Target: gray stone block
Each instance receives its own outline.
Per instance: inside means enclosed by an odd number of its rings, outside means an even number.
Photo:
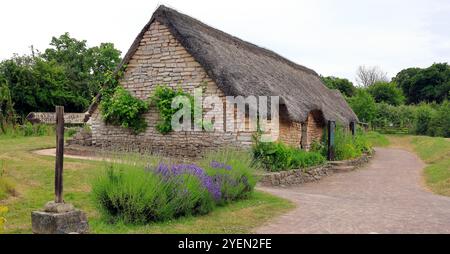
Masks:
[[[89,228],[87,218],[84,212],[80,210],[75,209],[67,212],[59,213],[52,213],[41,211],[36,211],[32,212],[31,216],[32,220],[32,232],[35,234],[63,234],[76,233],[83,234],[88,233]]]
[[[53,213],[65,213],[71,211],[75,210],[74,209],[73,205],[69,203],[57,203],[53,201],[48,201],[50,202],[47,202],[44,208],[45,213],[46,212]]]

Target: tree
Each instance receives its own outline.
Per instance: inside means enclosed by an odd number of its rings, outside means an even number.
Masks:
[[[5,80],[11,95],[12,101],[17,113],[22,117],[32,111],[53,111],[55,105],[65,105],[66,111],[81,112],[87,108],[93,97],[99,93],[100,87],[108,82],[108,76],[116,67],[120,60],[120,51],[114,48],[113,43],[103,43],[96,47],[88,48],[85,40],[79,41],[66,33],[58,37],[53,37],[50,43],[51,47],[40,53],[32,49],[31,55],[20,56],[15,55],[10,59],[0,62],[0,79]]]
[[[368,87],[372,85],[377,82],[388,82],[387,73],[381,70],[379,67],[375,66],[369,67],[363,66],[359,66],[357,70],[356,76],[356,80],[359,85],[364,87]]]
[[[11,97],[11,94],[8,87],[6,83],[6,80],[2,78],[1,80],[0,78],[0,131],[4,133],[5,132],[5,128],[7,124],[11,124],[15,122],[15,114]]]
[[[68,111],[81,112],[90,103],[90,98],[85,98],[76,90],[72,88],[64,68],[54,62],[48,62],[38,57],[21,56],[17,56],[12,59],[0,63],[0,74],[7,82],[8,86],[14,106],[18,114],[22,117],[32,111],[53,111],[55,105],[65,105]]]
[[[351,83],[348,79],[331,76],[325,77],[321,76],[322,81],[327,87],[331,89],[335,89],[339,90],[342,94],[348,97],[350,97],[354,95],[356,90],[352,82]]]
[[[403,104],[404,104],[405,98],[402,91],[397,85],[395,82],[376,82],[367,89],[369,93],[370,93],[377,103],[384,102],[391,105],[397,106]]]
[[[436,63],[426,69],[416,68],[410,68],[400,71],[393,79],[403,91],[406,97],[408,104],[417,104],[423,101],[428,102],[432,102],[434,101],[439,103],[445,100],[450,100],[450,66],[446,63]]]
[[[109,80],[108,74],[114,71],[121,60],[120,56],[121,52],[114,48],[114,43],[101,43],[100,46],[93,47],[88,50],[88,64],[90,67],[91,78],[89,83],[89,87],[90,95],[93,96],[97,95],[100,91],[100,88],[106,84]]]
[[[42,57],[48,61],[54,61],[64,67],[69,80],[73,88],[79,90],[82,96],[89,99],[96,95],[104,81],[106,72],[114,70],[120,61],[120,51],[114,48],[114,44],[110,43],[103,43],[97,47],[87,48],[85,40],[79,40],[70,37],[69,33],[66,33],[58,37],[53,37],[50,44],[50,45],[54,47],[46,49]]]
[[[374,98],[364,89],[358,89],[355,95],[355,96],[348,98],[348,102],[355,113],[358,117],[361,122],[372,123],[375,117],[376,113],[376,104]]]

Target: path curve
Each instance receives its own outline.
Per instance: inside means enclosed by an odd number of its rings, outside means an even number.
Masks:
[[[325,178],[318,182],[287,188],[271,188],[263,187],[259,189],[293,201],[298,206],[288,213],[274,219],[256,230],[257,233],[395,233],[450,233],[450,197],[440,196],[427,191],[423,188],[421,175],[425,164],[414,154],[400,149],[384,148],[377,148],[375,155],[371,162],[365,167],[352,172],[335,174]]]

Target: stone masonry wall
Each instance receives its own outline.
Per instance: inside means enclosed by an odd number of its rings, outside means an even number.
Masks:
[[[141,99],[147,99],[158,84],[164,84],[176,88],[181,86],[183,90],[192,94],[195,88],[204,87],[204,96],[217,95],[225,102],[225,96],[212,79],[207,74],[203,68],[172,35],[167,27],[155,21],[144,36],[136,52],[129,62],[120,83],[135,96]],[[155,128],[160,116],[155,108],[151,107],[145,117],[148,123],[148,127],[144,133],[134,135],[128,130],[117,126],[107,125],[102,121],[98,108],[93,114],[89,121],[92,129],[92,145],[105,148],[112,147],[153,152],[171,156],[186,157],[194,157],[204,152],[224,147],[236,147],[247,148],[251,146],[253,132],[248,131],[234,132],[224,132],[220,131],[210,132],[196,132],[192,131],[172,132],[165,135],[160,134]],[[299,138],[296,133],[290,134],[291,131],[301,133],[288,122],[282,124],[283,140],[289,141],[292,136],[295,144]],[[215,119],[213,123],[217,126],[225,124],[223,119]]]
[[[259,183],[263,186],[286,186],[300,184],[317,181],[324,177],[329,175],[333,173],[330,166],[327,164],[322,165],[306,169],[300,169],[285,171],[278,172],[266,173],[260,176]]]
[[[300,148],[301,140],[301,124],[296,122],[289,121],[289,120],[281,116],[280,121],[280,125],[279,140],[286,144],[296,148]]]
[[[319,140],[322,138],[324,127],[324,122],[323,117],[322,117],[320,112],[316,111],[309,113],[307,123],[307,141],[308,147],[310,147],[314,140]]]
[[[327,162],[326,164],[308,168],[302,169],[298,169],[285,171],[262,173],[264,174],[259,175],[259,183],[263,186],[285,186],[302,184],[304,183],[317,181],[321,179],[334,173],[340,173],[355,170],[367,164],[372,157],[371,154],[364,154],[358,158],[350,160],[342,161],[335,161]],[[347,170],[342,170],[343,166]]]

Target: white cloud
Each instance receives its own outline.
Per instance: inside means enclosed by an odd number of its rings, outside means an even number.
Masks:
[[[32,1],[16,0],[2,3],[0,11],[1,36],[0,45],[0,59],[8,58],[15,52],[22,54],[29,52],[28,46],[32,44],[39,49],[46,49],[52,36],[66,32],[79,39],[86,39],[91,46],[103,42],[114,42],[119,49],[125,52],[157,6],[162,3],[181,11],[219,29],[274,51],[298,63],[314,69],[320,74],[342,76],[353,80],[356,68],[360,65],[378,65],[392,76],[402,69],[413,66],[425,67],[435,62],[449,61],[450,57],[450,1],[441,0],[427,1],[388,0],[348,1],[333,1],[329,0],[309,1],[244,1],[170,0],[162,2],[148,0],[108,1],[68,0],[64,1],[50,0]]]

